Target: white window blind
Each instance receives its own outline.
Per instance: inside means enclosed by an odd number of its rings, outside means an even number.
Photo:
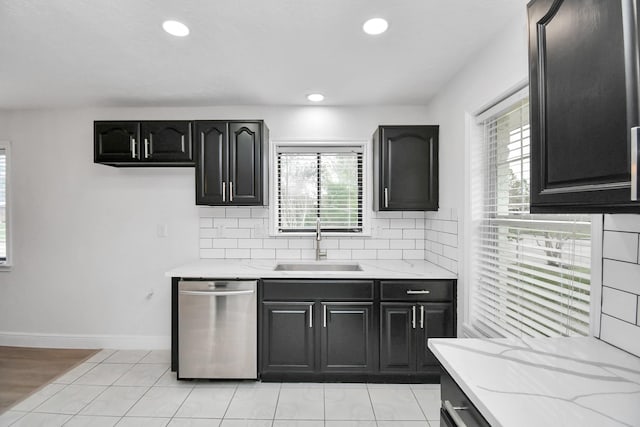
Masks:
[[[6,213],[7,187],[7,153],[5,148],[0,147],[0,263],[5,263],[7,260],[7,217]]]
[[[317,219],[321,221],[322,231],[345,232],[362,232],[363,225],[363,147],[343,147],[329,146],[299,147],[283,146],[276,149],[277,164],[276,225],[278,232],[315,232]]]
[[[509,107],[483,118],[479,124],[483,128],[482,145],[476,152],[474,176],[482,177],[473,184],[472,221],[474,232],[472,271],[473,283],[470,301],[470,321],[472,326],[490,335],[505,336],[560,336],[587,335],[589,330],[590,256],[590,217],[586,215],[548,215],[529,213],[530,152],[529,107],[528,98],[512,101]]]

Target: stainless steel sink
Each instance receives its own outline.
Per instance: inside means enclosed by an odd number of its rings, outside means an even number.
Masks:
[[[341,263],[326,263],[289,263],[277,264],[274,270],[277,271],[363,271],[358,263],[351,264]]]

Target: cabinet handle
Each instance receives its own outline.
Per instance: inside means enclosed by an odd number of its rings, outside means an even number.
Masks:
[[[230,202],[233,202],[233,182],[230,182],[229,185],[230,186],[229,195]]]
[[[631,201],[638,201],[638,153],[640,149],[638,146],[639,140],[640,127],[632,127],[631,130]]]
[[[430,294],[430,291],[428,290],[407,290],[407,295],[411,295],[426,294]]]
[[[309,306],[309,328],[313,328],[313,304],[312,304],[310,305]]]
[[[226,182],[222,182],[222,202],[226,202]]]
[[[414,330],[416,327],[416,306],[412,306],[412,326]]]
[[[467,427],[465,422],[462,419],[456,412],[458,410],[467,410],[469,407],[454,407],[449,400],[445,400],[443,405],[446,412],[450,416],[456,427]]]
[[[148,159],[149,157],[149,142],[148,138],[145,138],[144,141],[145,159]]]
[[[131,137],[130,139],[131,145],[131,154],[133,159],[137,158],[136,157],[136,142],[135,138]]]
[[[424,329],[424,307],[422,304],[420,307],[420,328],[423,329]]]
[[[323,327],[326,328],[327,326],[327,306],[325,305],[323,305]]]
[[[384,189],[384,205],[386,209],[388,206],[388,189],[386,186]]]

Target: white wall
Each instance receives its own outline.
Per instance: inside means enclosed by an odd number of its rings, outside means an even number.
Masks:
[[[168,347],[170,330],[170,283],[163,271],[199,257],[199,213],[194,201],[194,170],[190,168],[114,168],[93,163],[93,121],[123,119],[265,119],[271,131],[271,139],[320,138],[369,140],[378,124],[431,124],[424,107],[348,108],[314,107],[218,107],[214,108],[104,109],[13,111],[0,113],[0,140],[10,140],[12,145],[13,187],[13,269],[0,273],[0,344],[94,346],[143,348]],[[157,224],[168,224],[168,238],[157,237]]]
[[[477,52],[476,58],[471,58],[459,74],[455,76],[438,94],[428,107],[427,118],[440,125],[440,207],[459,211],[458,234],[458,299],[459,336],[464,320],[466,292],[465,250],[464,235],[469,236],[469,230],[464,227],[468,222],[466,211],[468,204],[468,187],[470,166],[467,142],[467,120],[470,115],[474,115],[528,79],[526,9],[523,5],[522,14],[492,40],[484,50]]]

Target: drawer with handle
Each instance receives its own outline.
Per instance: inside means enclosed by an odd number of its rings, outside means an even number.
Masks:
[[[490,427],[490,425],[447,372],[445,370],[441,377],[441,409],[440,411],[441,427]]]
[[[435,302],[452,301],[454,294],[454,281],[450,280],[395,280],[391,281],[381,281],[381,299],[388,301],[420,301]]]

